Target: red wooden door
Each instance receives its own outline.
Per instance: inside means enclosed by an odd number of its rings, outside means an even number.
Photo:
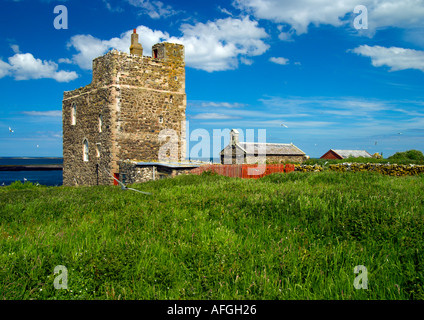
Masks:
[[[113,175],[115,179],[114,179],[114,184],[115,186],[119,185],[118,181],[115,180],[116,179],[120,180],[119,179],[119,173],[114,173]]]

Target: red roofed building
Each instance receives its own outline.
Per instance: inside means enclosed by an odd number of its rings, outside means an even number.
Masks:
[[[329,151],[322,156],[321,155],[321,159],[345,159],[351,157],[357,158],[359,157],[370,158],[373,156],[364,150],[336,150],[330,149]]]

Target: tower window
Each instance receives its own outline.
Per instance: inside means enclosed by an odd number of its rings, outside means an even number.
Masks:
[[[71,113],[71,125],[76,125],[76,104],[74,103],[72,104]]]
[[[98,123],[99,127],[99,132],[102,132],[103,120],[103,116],[101,115],[99,115],[99,125]]]
[[[96,146],[96,157],[99,158],[100,158],[101,147],[101,143],[97,143]]]
[[[85,162],[89,161],[89,148],[87,139],[84,139],[83,146],[83,159]]]
[[[163,116],[159,116],[159,123],[163,123]]]

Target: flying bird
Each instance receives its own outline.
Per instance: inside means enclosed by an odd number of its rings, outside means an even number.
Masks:
[[[281,124],[281,126],[285,126],[283,127],[288,128],[288,126],[284,124]]]
[[[14,133],[14,129],[13,131],[12,129],[9,125],[9,131],[10,133]]]

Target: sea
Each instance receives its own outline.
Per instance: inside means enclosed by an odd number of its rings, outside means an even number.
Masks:
[[[26,180],[35,184],[38,183],[41,185],[50,186],[59,186],[63,184],[63,179],[62,170],[53,170],[51,171],[0,171],[0,186],[6,186],[16,181],[21,181],[23,184]],[[30,165],[53,164],[63,164],[63,158],[55,157],[0,157],[0,165]],[[220,158],[197,158],[191,160],[197,160],[214,163],[220,163]]]
[[[62,170],[53,170],[51,171],[0,171],[0,186],[4,186],[9,185],[15,181],[19,181],[23,183],[27,181],[34,183],[34,184],[39,183],[40,185],[51,186],[59,186],[63,184]],[[43,157],[0,157],[0,165],[30,165],[53,164],[63,164],[63,158]]]

